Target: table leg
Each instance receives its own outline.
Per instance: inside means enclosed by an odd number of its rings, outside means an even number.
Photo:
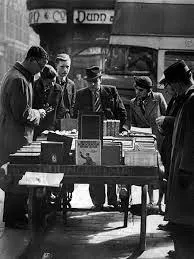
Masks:
[[[141,212],[141,219],[140,236],[140,251],[145,251],[146,245],[146,228],[147,212],[147,192],[148,186],[146,185],[144,185],[140,188],[142,188],[141,203],[142,203]]]
[[[128,223],[128,211],[129,203],[129,199],[131,192],[131,185],[127,185],[127,197],[124,199],[123,203],[124,201],[124,227],[127,227]]]

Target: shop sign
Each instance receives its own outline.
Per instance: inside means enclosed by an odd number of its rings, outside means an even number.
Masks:
[[[31,10],[29,13],[29,23],[30,25],[35,24],[52,23],[59,23],[63,24],[67,23],[67,14],[65,9],[34,9],[36,10]]]
[[[84,9],[80,9],[78,10],[74,10],[73,16],[73,20],[74,24],[112,24],[114,15],[114,10],[106,10]]]

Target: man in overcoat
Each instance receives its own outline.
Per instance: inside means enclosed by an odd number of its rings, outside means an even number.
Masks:
[[[76,99],[74,109],[74,115],[75,119],[78,115],[78,112],[103,112],[104,116],[104,119],[115,119],[120,120],[120,132],[121,132],[126,121],[127,117],[126,110],[116,88],[116,87],[108,85],[101,85],[101,72],[99,66],[93,66],[86,69],[86,78],[88,85],[88,87],[81,89],[77,91]],[[94,210],[102,210],[105,202],[105,186],[102,184],[90,184],[89,189],[91,198],[94,205]],[[117,204],[116,185],[108,185],[107,188],[108,204],[113,206],[117,209]]]
[[[171,159],[167,191],[167,199],[165,219],[174,224],[174,230],[175,252],[176,250],[176,243],[181,242],[186,245],[191,257],[185,255],[184,258],[192,258],[193,254],[194,232],[194,159],[194,118],[193,114],[194,106],[194,82],[191,71],[183,60],[181,60],[168,67],[164,72],[165,77],[164,79],[174,90],[179,96],[182,95],[183,101],[177,114],[175,119],[172,140],[172,148]],[[182,242],[184,238],[184,242]]]
[[[48,56],[46,52],[43,48],[37,46],[33,46],[28,51],[25,59],[22,63],[16,62],[14,66],[6,73],[2,81],[0,93],[0,162],[0,166],[8,161],[8,157],[10,153],[14,153],[19,148],[23,145],[28,144],[32,142],[33,136],[34,127],[39,124],[41,118],[45,117],[46,113],[44,109],[32,109],[32,93],[33,91],[32,86],[33,80],[33,76],[41,71],[44,67],[48,61]]]
[[[46,113],[44,109],[32,109],[32,86],[34,75],[40,72],[44,67],[48,61],[48,56],[46,52],[42,47],[36,46],[32,46],[28,51],[26,56],[23,62],[16,62],[12,68],[6,73],[2,81],[0,92],[0,165],[7,163],[9,159],[9,155],[16,152],[19,148],[32,142],[33,138],[34,127],[38,125],[41,119],[45,117]],[[16,194],[6,193],[5,200],[4,217],[5,223],[11,226],[15,225],[16,221],[23,221],[25,212],[24,208],[27,197],[23,195],[17,196]]]

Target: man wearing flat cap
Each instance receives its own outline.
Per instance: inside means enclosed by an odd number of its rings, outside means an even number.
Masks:
[[[78,112],[103,112],[104,116],[104,119],[116,119],[120,120],[120,131],[122,131],[123,126],[126,121],[127,115],[126,110],[116,88],[116,87],[108,85],[101,85],[101,72],[99,66],[93,66],[86,69],[86,78],[88,85],[88,87],[81,89],[77,91],[76,99],[74,109],[74,115],[75,119],[78,115]],[[94,205],[94,210],[99,210],[103,209],[103,205],[105,201],[105,188],[103,184],[91,184],[89,188],[91,198]],[[113,205],[116,209],[117,205],[116,185],[108,185],[107,191],[108,197],[108,205]]]
[[[189,68],[183,60],[179,60],[167,68],[164,72],[164,77],[160,83],[169,84],[176,93],[177,95],[182,96],[182,103],[175,118],[172,140],[172,149],[167,191],[167,199],[165,219],[174,224],[174,229],[176,232],[175,238],[180,240],[184,235],[184,243],[187,244],[187,249],[192,249],[194,240],[194,199],[194,117],[193,113],[194,109],[194,82],[191,70]],[[176,250],[176,243],[180,243],[175,241],[175,252]],[[189,258],[186,255],[185,258]],[[192,243],[189,247],[188,245]]]
[[[63,96],[63,100],[65,109],[65,118],[69,118],[72,117],[73,113],[73,108],[75,101],[76,90],[74,82],[70,79],[68,77],[71,65],[71,60],[69,55],[65,53],[60,53],[62,54],[58,54],[56,58],[56,68],[58,75],[57,82],[61,87]]]
[[[160,153],[160,149],[163,137],[159,131],[156,122],[156,118],[162,115],[165,115],[167,106],[166,102],[162,94],[157,92],[152,92],[152,80],[147,76],[139,76],[134,78],[134,85],[136,97],[130,100],[130,110],[129,121],[131,126],[143,128],[152,128],[152,133],[156,136],[157,142],[157,147]],[[150,203],[151,207],[154,203],[153,196],[153,190],[150,185],[148,189],[149,195]],[[160,206],[161,201],[158,201],[158,205]]]

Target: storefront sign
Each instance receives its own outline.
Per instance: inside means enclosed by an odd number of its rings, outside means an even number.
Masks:
[[[114,15],[114,10],[100,10],[80,9],[78,10],[74,10],[73,19],[74,23],[77,24],[112,24]]]
[[[34,24],[51,23],[60,23],[64,24],[67,23],[67,17],[66,10],[64,9],[34,9],[36,10],[31,10],[29,13],[29,23],[30,25]]]

